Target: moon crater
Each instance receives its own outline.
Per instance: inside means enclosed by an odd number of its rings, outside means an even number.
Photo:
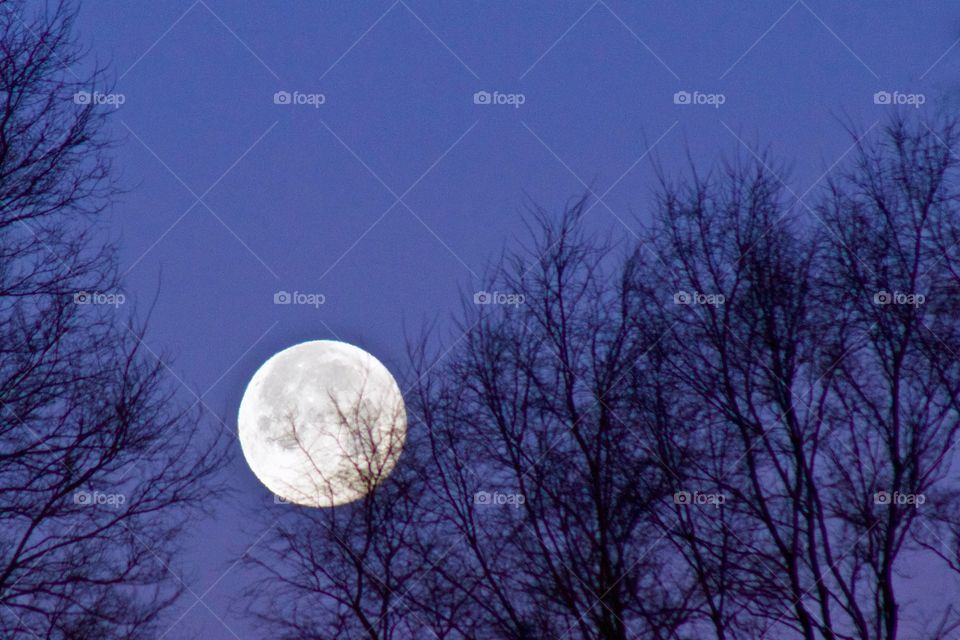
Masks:
[[[250,381],[241,402],[238,422],[242,450],[251,470],[268,489],[284,500],[307,506],[335,506],[359,499],[374,489],[393,469],[402,449],[406,433],[406,415],[402,395],[392,375],[376,358],[359,348],[342,342],[325,340],[301,343],[277,353],[261,366]]]

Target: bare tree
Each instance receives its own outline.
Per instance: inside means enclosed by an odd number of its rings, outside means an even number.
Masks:
[[[652,517],[674,490],[656,443],[663,441],[655,396],[643,386],[655,379],[656,364],[648,359],[659,338],[656,325],[646,322],[637,285],[638,254],[628,248],[620,257],[610,241],[583,233],[581,218],[588,204],[580,199],[556,222],[543,210],[533,211],[534,240],[528,248],[510,255],[491,285],[493,298],[467,307],[460,345],[437,367],[420,373],[422,394],[418,397],[452,527],[463,541],[449,587],[469,597],[483,622],[475,638],[676,638],[683,622],[690,581],[675,573],[681,564],[662,552],[667,546]]]
[[[0,5],[0,416],[0,636],[59,639],[148,638],[164,608],[177,597],[180,587],[167,570],[185,510],[210,493],[209,479],[224,451],[215,443],[198,454],[193,446],[198,417],[186,411],[165,377],[164,365],[141,349],[142,329],[119,310],[124,297],[116,275],[114,247],[99,241],[98,216],[113,193],[102,130],[105,116],[89,97],[103,88],[99,69],[78,77],[85,57],[71,35],[76,10],[67,4],[31,6],[21,1]]]
[[[855,164],[833,181],[821,214],[835,232],[830,238],[830,259],[825,269],[826,302],[845,313],[831,334],[834,351],[844,348],[851,352],[838,363],[836,379],[837,406],[830,418],[842,432],[840,450],[848,460],[856,454],[857,464],[838,465],[837,481],[847,499],[829,504],[830,514],[840,518],[856,537],[855,553],[863,573],[844,576],[851,591],[864,581],[857,604],[865,619],[857,631],[862,638],[949,637],[960,621],[956,611],[944,610],[932,627],[920,630],[916,616],[905,616],[899,574],[917,559],[917,541],[928,549],[942,549],[947,538],[938,533],[938,523],[957,516],[959,486],[952,471],[960,427],[960,327],[956,313],[960,305],[960,288],[958,255],[960,188],[960,164],[950,148],[960,139],[954,118],[929,121],[893,120],[874,143],[859,142]]]
[[[426,480],[418,474],[415,442],[403,442],[406,423],[403,407],[388,407],[376,390],[361,388],[355,399],[329,396],[334,415],[292,416],[283,426],[283,439],[289,438],[305,463],[305,482],[283,491],[293,499],[308,504],[339,502],[344,495],[365,497],[344,505],[303,508],[274,497],[275,507],[268,512],[272,522],[263,538],[242,557],[247,566],[266,576],[267,590],[259,580],[247,591],[248,610],[275,637],[302,640],[342,637],[389,640],[422,636],[417,632],[427,624],[411,613],[417,604],[415,578],[421,570],[422,545],[428,523],[418,512],[421,493],[416,488]],[[403,446],[404,452],[398,468],[392,467]],[[333,469],[330,460],[339,462]]]
[[[602,264],[608,252],[575,230],[586,203],[579,200],[556,225],[540,210],[538,219],[547,233],[530,250],[535,262],[528,265],[522,253],[503,271],[500,288],[509,292],[510,307],[472,306],[461,349],[440,363],[416,348],[410,397],[411,434],[396,470],[384,481],[373,456],[355,456],[369,481],[367,497],[355,503],[323,510],[292,509],[250,553],[248,562],[269,575],[270,589],[251,591],[254,612],[273,632],[300,639],[328,637],[411,638],[433,635],[442,638],[636,637],[674,638],[685,614],[683,602],[690,590],[678,592],[671,572],[681,564],[653,553],[665,541],[647,512],[673,491],[656,453],[647,446],[645,411],[633,402],[636,379],[650,375],[641,362],[656,336],[637,331],[636,297],[632,292],[632,258],[618,277],[624,288],[608,290]],[[364,428],[355,411],[341,412],[343,430]]]
[[[696,514],[699,531],[679,540],[689,559],[710,558],[729,588],[701,581],[709,602],[724,594],[731,620],[714,617],[717,637],[754,637],[757,620],[766,637],[893,639],[901,636],[902,601],[897,596],[898,573],[918,560],[917,536],[926,539],[943,513],[954,513],[955,485],[947,475],[958,428],[957,320],[948,310],[957,308],[955,247],[946,239],[957,236],[955,163],[948,146],[955,138],[954,124],[892,122],[876,145],[858,143],[854,162],[839,174],[813,210],[786,188],[768,156],[730,166],[724,174],[664,187],[655,245],[665,269],[651,270],[663,300],[671,290],[683,293],[685,304],[665,306],[675,348],[667,358],[702,430],[700,453],[684,472],[704,491],[717,491],[727,499],[723,511]],[[945,637],[955,620],[947,607],[935,628],[905,632],[908,637]],[[676,510],[681,523],[690,509]]]
[[[529,247],[507,254],[484,291],[467,297],[449,345],[428,334],[411,348],[411,438],[417,445],[392,478],[350,509],[294,516],[265,565],[285,589],[276,601],[338,612],[326,625],[297,628],[290,638],[359,635],[377,638],[421,637],[427,629],[441,639],[564,638],[883,640],[950,637],[958,621],[949,599],[919,614],[907,608],[912,569],[921,564],[960,569],[960,488],[952,472],[960,422],[960,281],[956,122],[895,120],[870,139],[853,130],[854,148],[824,188],[803,200],[784,182],[786,173],[769,153],[729,161],[706,175],[695,167],[676,181],[662,171],[654,215],[643,240],[617,242],[584,231],[587,199],[572,202],[558,218],[534,209]],[[277,609],[276,626],[290,620]]]

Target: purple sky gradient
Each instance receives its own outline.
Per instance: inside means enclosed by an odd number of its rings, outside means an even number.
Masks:
[[[145,309],[161,284],[148,345],[176,356],[172,375],[196,392],[231,432],[244,386],[263,360],[294,342],[335,337],[358,345],[398,371],[404,362],[404,331],[416,333],[421,322],[455,312],[460,293],[477,290],[485,266],[525,233],[521,218],[525,198],[555,210],[588,187],[602,199],[585,222],[629,239],[646,218],[654,186],[649,147],[670,171],[683,169],[687,147],[701,167],[761,142],[794,166],[786,182],[801,195],[851,148],[840,121],[847,118],[867,129],[894,109],[873,103],[874,91],[923,93],[926,111],[956,99],[960,59],[960,6],[950,2],[783,0],[747,3],[693,0],[654,4],[609,0],[543,3],[494,1],[242,2],[176,0],[162,3],[87,2],[81,11],[80,37],[111,70],[125,101],[111,122],[119,139],[115,162],[123,185],[131,189],[111,210],[109,234],[120,238],[128,291]],[[203,603],[188,594],[167,639],[200,634],[206,640],[257,637],[248,622],[227,609],[249,577],[230,562],[264,532],[250,515],[277,508],[246,466],[239,454],[223,476],[238,491],[213,520],[198,523],[183,566],[174,568]],[[277,290],[323,293],[327,302],[321,308],[273,305]],[[722,107],[673,104],[675,91],[724,94]],[[473,104],[479,90],[525,94],[523,106]],[[273,104],[276,91],[325,94],[322,106]]]

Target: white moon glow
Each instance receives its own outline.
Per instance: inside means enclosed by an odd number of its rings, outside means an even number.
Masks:
[[[321,340],[302,343],[288,348],[269,358],[257,371],[246,388],[239,410],[239,437],[244,455],[252,471],[271,492],[288,501],[307,506],[334,506],[357,500],[371,491],[394,467],[404,444],[406,433],[406,415],[402,395],[392,375],[376,358],[358,347],[338,341]]]

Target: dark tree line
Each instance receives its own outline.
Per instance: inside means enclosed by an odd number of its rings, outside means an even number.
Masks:
[[[334,510],[286,513],[252,563],[271,566],[276,589],[259,590],[249,609],[283,638],[602,639],[947,639],[958,629],[957,581],[924,591],[909,575],[933,566],[960,569],[960,524],[955,466],[960,412],[960,212],[956,122],[893,119],[882,132],[851,132],[855,147],[819,190],[802,201],[781,179],[782,168],[770,154],[731,160],[705,175],[699,166],[674,179],[661,170],[658,197],[642,239],[613,239],[584,231],[590,199],[576,200],[557,216],[538,208],[530,215],[532,242],[507,256],[485,288],[514,295],[506,304],[475,304],[468,296],[449,344],[428,334],[411,346],[408,447],[395,474],[363,501]],[[945,596],[917,613],[913,598],[938,591]]]
[[[142,346],[143,330],[126,307],[116,268],[116,253],[99,224],[100,215],[117,191],[110,174],[104,110],[84,96],[106,90],[101,69],[90,70],[72,32],[76,9],[68,4],[12,2],[0,3],[0,637],[68,640],[145,638],[158,631],[159,617],[183,588],[168,568],[177,568],[172,551],[189,510],[211,494],[211,477],[222,457],[222,446],[195,446],[206,426],[181,403],[164,365]]]
[[[484,288],[506,294],[479,305],[468,295],[450,341],[427,334],[412,345],[406,397],[410,430],[400,463],[387,478],[379,449],[354,461],[371,493],[362,500],[330,510],[276,506],[281,518],[244,559],[267,579],[250,587],[246,604],[270,637],[476,640],[637,639],[947,640],[960,630],[956,580],[922,592],[939,597],[917,608],[918,576],[931,567],[960,574],[960,495],[956,472],[960,401],[960,221],[956,120],[893,119],[882,132],[853,133],[854,150],[820,189],[802,200],[781,180],[785,172],[770,154],[732,160],[705,174],[696,166],[677,179],[660,172],[658,195],[641,238],[614,239],[585,232],[592,203],[583,197],[559,212],[531,211],[531,242],[507,255]],[[202,443],[202,417],[185,409],[161,362],[143,347],[143,328],[122,302],[115,247],[105,242],[99,218],[116,192],[108,162],[105,111],[86,96],[106,91],[102,70],[89,70],[73,34],[74,11],[69,4],[0,3],[0,637],[58,640],[139,639],[160,634],[162,615],[183,588],[172,572],[177,538],[192,508],[210,496],[222,447]],[[347,418],[359,413],[343,407],[345,428],[364,430]]]

